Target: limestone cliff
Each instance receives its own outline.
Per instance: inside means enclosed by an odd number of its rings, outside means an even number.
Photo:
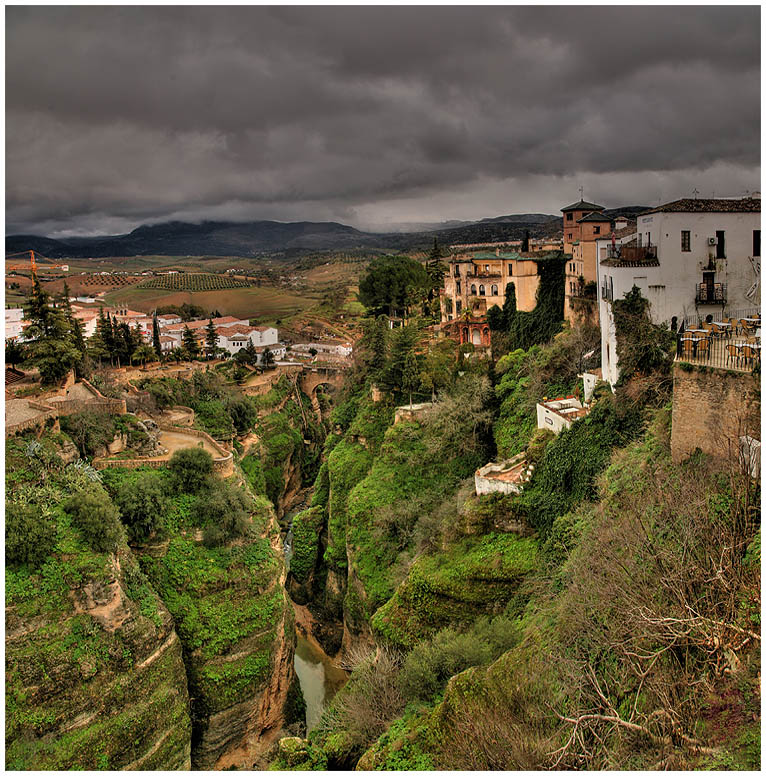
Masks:
[[[170,614],[151,589],[130,550],[124,544],[115,555],[92,553],[77,547],[74,537],[68,537],[61,553],[49,559],[37,573],[24,568],[6,571],[6,768],[39,770],[96,769],[186,770],[190,768],[191,729],[188,694],[180,643]]]
[[[256,530],[251,537],[230,541],[222,547],[209,548],[203,544],[201,533],[192,526],[182,527],[167,542],[144,549],[140,562],[176,620],[189,681],[193,727],[193,767],[204,769],[231,765],[250,766],[259,746],[280,727],[282,710],[293,673],[294,630],[284,588],[285,571],[275,514],[266,498],[257,498],[252,518]]]

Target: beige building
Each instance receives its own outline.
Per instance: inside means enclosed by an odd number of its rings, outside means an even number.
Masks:
[[[536,259],[543,257],[541,253],[502,252],[498,249],[493,253],[479,253],[454,257],[449,262],[449,269],[445,276],[444,291],[441,297],[441,320],[443,324],[458,319],[468,311],[477,319],[483,318],[489,308],[495,305],[503,307],[506,284],[514,282],[518,310],[531,311],[536,306],[536,295],[539,283]]]

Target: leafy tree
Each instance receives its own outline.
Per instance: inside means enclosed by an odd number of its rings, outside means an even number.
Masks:
[[[114,439],[114,423],[112,417],[105,412],[96,412],[92,410],[85,411],[65,416],[60,419],[61,428],[73,441],[83,457],[95,455],[98,449],[107,445]]]
[[[384,256],[373,259],[359,284],[359,300],[369,309],[376,312],[386,312],[390,315],[396,310],[406,309],[408,305],[408,289],[417,289],[427,292],[430,285],[430,280],[426,271],[422,264],[406,256]]]
[[[132,541],[142,541],[148,538],[162,526],[162,519],[169,506],[169,501],[162,478],[157,473],[143,473],[134,480],[121,485],[115,495],[115,502],[120,511],[123,523],[127,529]]]
[[[89,356],[92,360],[98,361],[99,365],[101,365],[102,361],[110,356],[109,352],[104,341],[101,330],[97,327],[96,331],[88,340],[87,345]]]
[[[414,350],[410,350],[405,356],[402,372],[402,388],[409,396],[409,400],[410,410],[412,407],[412,393],[419,387],[419,373],[417,361]]]
[[[14,367],[24,361],[27,357],[27,351],[24,345],[14,339],[6,339],[5,348],[5,358],[6,364]]]
[[[86,541],[95,552],[115,552],[124,535],[123,529],[119,519],[119,512],[110,499],[106,492],[100,487],[89,490],[79,491],[71,496],[64,504],[64,510],[71,518],[73,523],[80,531]]]
[[[414,355],[414,350],[419,338],[419,331],[415,324],[396,329],[393,333],[390,354],[381,382],[386,389],[394,391],[402,390],[404,385],[404,374],[410,355]]]
[[[235,428],[239,434],[244,434],[254,427],[258,418],[258,412],[256,404],[250,397],[244,396],[238,396],[227,403],[226,408],[233,422]]]
[[[196,359],[199,355],[200,351],[195,336],[188,326],[184,326],[183,336],[182,337],[183,349],[190,360]]]
[[[263,353],[263,364],[266,369],[270,368],[273,366],[275,359],[274,354],[267,346]]]
[[[214,324],[211,317],[206,328],[205,341],[205,352],[208,358],[212,358],[215,357],[218,347],[217,343],[218,341],[218,335]]]
[[[252,529],[250,514],[253,508],[253,501],[246,491],[230,483],[225,484],[199,497],[195,504],[193,516],[197,525],[204,525],[203,542],[207,547],[219,547],[234,538],[247,535]]]
[[[168,464],[176,488],[180,493],[196,494],[210,483],[213,472],[213,465],[212,456],[207,451],[200,447],[178,449],[172,456]]]
[[[15,565],[27,564],[33,567],[41,565],[52,552],[56,542],[56,527],[55,522],[41,513],[39,507],[28,504],[17,504],[6,502],[5,522],[6,554],[7,563]]]
[[[492,392],[488,377],[472,374],[466,374],[457,381],[449,394],[441,396],[434,409],[429,415],[428,424],[429,447],[434,453],[444,457],[448,460],[471,455],[475,456],[478,461],[487,459],[487,449],[490,444],[492,414],[491,410]]]
[[[145,367],[146,362],[157,358],[156,352],[154,348],[146,343],[141,343],[134,352],[132,357],[134,361],[138,361]]]
[[[248,343],[244,349],[239,352],[244,352],[246,359],[246,363],[255,366],[258,362],[258,353],[252,341],[248,341]]]
[[[432,392],[432,402],[436,397],[436,391],[445,388],[451,381],[455,366],[456,356],[454,340],[444,339],[433,344],[426,355],[420,375],[420,383]]]

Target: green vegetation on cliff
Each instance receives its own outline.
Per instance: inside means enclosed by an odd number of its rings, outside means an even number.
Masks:
[[[57,454],[59,436],[45,435],[40,442],[21,436],[6,441],[7,486],[6,503],[9,513],[22,506],[34,509],[40,520],[55,527],[55,542],[36,565],[9,562],[6,568],[6,766],[10,769],[60,770],[73,769],[188,769],[191,731],[186,678],[181,653],[170,614],[152,588],[122,537],[117,541],[116,552],[100,552],[61,506],[67,496],[82,503],[81,494],[110,503],[101,486],[82,469],[64,464]]]

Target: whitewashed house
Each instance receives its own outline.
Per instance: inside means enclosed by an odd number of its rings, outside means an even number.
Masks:
[[[5,308],[5,340],[21,338],[22,332],[23,308]]]
[[[653,323],[679,327],[684,320],[694,322],[709,315],[718,320],[721,316],[744,317],[760,308],[760,198],[748,197],[741,199],[681,199],[650,210],[638,216],[634,232],[622,234],[613,249],[610,234],[598,241],[598,287],[603,376],[613,387],[619,378],[612,304],[636,286],[650,303],[650,313]]]
[[[575,395],[553,399],[547,399],[536,405],[537,419],[537,428],[549,430],[558,435],[562,430],[570,428],[573,422],[586,416],[590,409],[584,406]]]

